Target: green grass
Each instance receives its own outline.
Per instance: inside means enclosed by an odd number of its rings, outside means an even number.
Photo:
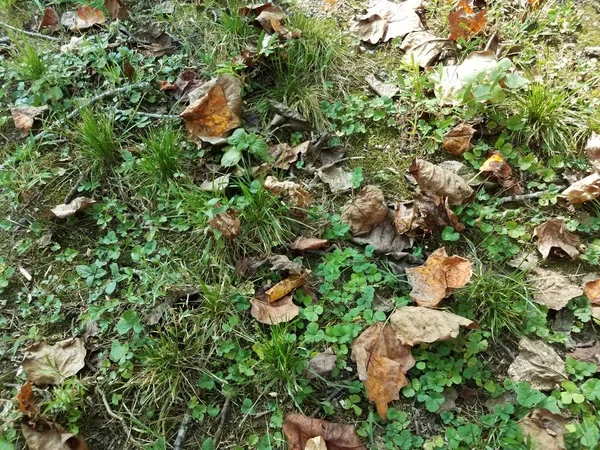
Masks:
[[[141,161],[140,166],[142,170],[150,180],[155,180],[158,184],[162,184],[173,178],[180,168],[182,153],[182,143],[185,139],[181,132],[169,126],[160,127],[152,129],[143,140],[143,149],[141,153]]]
[[[46,66],[36,48],[27,41],[23,35],[12,40],[15,42],[16,51],[13,52],[13,62],[17,71],[25,80],[32,81],[40,80],[46,72]]]
[[[114,117],[101,113],[96,113],[92,110],[87,108],[80,111],[80,121],[75,125],[76,137],[81,154],[96,168],[105,168],[113,164],[117,161],[119,154],[119,137],[115,128]]]

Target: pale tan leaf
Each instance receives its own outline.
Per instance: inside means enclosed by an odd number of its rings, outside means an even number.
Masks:
[[[600,197],[600,172],[596,172],[576,182],[566,189],[560,194],[561,197],[566,199],[570,205],[577,204],[596,199],[596,198]]]
[[[324,239],[314,238],[308,238],[303,236],[299,236],[293,243],[291,247],[292,249],[301,251],[312,250],[317,250],[326,247],[328,244],[328,240]]]
[[[85,197],[77,197],[67,204],[61,204],[50,210],[50,214],[58,218],[66,218],[71,216],[92,206],[96,201],[92,199]]]
[[[297,183],[290,181],[278,181],[277,177],[267,176],[264,182],[265,189],[275,194],[282,193],[287,194],[294,206],[301,209],[305,209],[309,207],[312,200],[312,196],[304,187]]]
[[[588,161],[597,172],[600,172],[600,135],[593,133],[591,137],[588,139],[585,150]]]
[[[44,112],[48,110],[48,106],[42,106],[38,107],[19,107],[11,108],[11,113],[15,127],[23,132],[29,132],[33,126],[35,119]]]
[[[355,18],[351,24],[350,31],[363,41],[373,44],[388,41],[395,38],[403,37],[412,32],[418,31],[423,29],[420,16],[415,12],[422,7],[423,0],[409,0],[398,3],[385,0],[372,0],[366,13]]]
[[[270,303],[274,302],[289,294],[297,288],[304,284],[308,275],[308,272],[297,275],[293,275],[279,282],[269,289],[265,293]]]
[[[447,197],[450,205],[457,205],[461,204],[471,197],[475,193],[463,178],[456,174],[426,161],[419,159],[415,159],[411,167],[411,172],[416,179],[422,191],[429,192],[442,197]]]
[[[270,267],[272,271],[281,272],[286,272],[292,275],[301,275],[305,273],[306,269],[302,265],[302,264],[295,261],[290,260],[286,255],[274,255],[267,259],[271,267]]]
[[[304,450],[327,450],[327,447],[325,441],[322,437],[318,436],[308,440],[306,446]]]
[[[338,193],[347,191],[352,189],[352,174],[346,171],[341,167],[327,167],[326,169],[317,169],[317,174],[321,181],[328,185],[332,193]]]
[[[52,346],[45,343],[37,343],[27,348],[22,365],[26,375],[26,379],[32,383],[38,385],[59,384],[65,379],[79,372],[85,366],[84,362],[86,351],[83,340],[78,338],[74,338],[58,342]]]
[[[578,257],[580,253],[578,249],[580,242],[578,236],[568,231],[564,222],[562,219],[551,219],[535,228],[533,236],[537,238],[537,243],[538,249],[545,260],[548,257],[552,249],[560,249],[574,260]]]
[[[596,343],[593,347],[578,348],[565,356],[572,357],[576,359],[581,361],[585,361],[597,365],[600,372],[600,343]]]
[[[251,314],[258,322],[269,325],[274,325],[292,320],[294,318],[300,313],[299,307],[293,303],[291,294],[284,297],[272,303],[270,303],[264,296],[259,296],[251,300]]]
[[[367,450],[357,433],[354,426],[335,423],[313,418],[299,414],[290,414],[285,417],[283,425],[283,432],[286,438],[289,450],[304,450],[309,439],[320,436],[325,440],[328,450]]]
[[[550,309],[559,310],[564,308],[570,300],[583,295],[583,290],[578,286],[571,283],[568,277],[560,273],[550,270],[540,268],[536,268],[528,277],[532,285],[533,299],[538,303],[545,305]]]
[[[461,123],[448,132],[444,137],[442,145],[443,149],[455,156],[459,156],[473,148],[471,140],[476,130],[469,124],[465,123]]]
[[[23,436],[27,444],[28,450],[88,450],[88,446],[84,440],[80,435],[75,435],[68,433],[61,427],[55,424],[44,421],[42,425],[38,425],[39,431],[37,431],[25,424],[21,425]]]
[[[365,77],[365,80],[369,86],[374,92],[380,96],[385,97],[391,98],[399,94],[400,88],[396,85],[392,83],[386,83],[379,80],[374,74],[370,74]]]
[[[530,383],[532,388],[542,390],[551,390],[559,386],[559,384],[567,378],[564,361],[560,357],[550,346],[541,341],[534,341],[524,337],[519,341],[519,354],[511,364],[508,369],[508,375],[515,381],[524,381]]]
[[[407,35],[402,42],[401,48],[406,52],[403,57],[403,61],[410,64],[416,63],[423,68],[431,66],[438,58],[443,49],[447,46],[449,41],[446,39],[441,39],[427,31],[416,31]]]
[[[312,379],[317,378],[318,375],[322,377],[328,375],[336,366],[337,357],[331,348],[327,348],[324,352],[320,353],[309,360],[307,367],[305,371],[305,377],[308,379]]]
[[[565,450],[564,434],[567,432],[565,425],[566,421],[561,415],[555,414],[546,409],[535,409],[519,422],[525,443],[530,441],[536,449],[543,450]]]
[[[291,166],[294,163],[299,160],[299,155],[305,155],[310,147],[310,141],[306,141],[293,147],[286,143],[279,144],[270,146],[269,153],[274,160],[273,167],[285,170],[288,170]]]
[[[366,185],[360,192],[354,200],[354,201],[345,205],[341,216],[343,221],[347,223],[350,227],[352,234],[359,235],[369,233],[376,225],[385,221],[388,216],[388,209],[384,201],[384,196],[382,192],[378,187],[371,185]]]
[[[78,31],[90,28],[90,27],[101,24],[105,22],[105,17],[101,10],[97,8],[88,5],[84,5],[76,11],[69,11],[63,14],[60,23],[71,31]]]
[[[407,255],[404,250],[411,247],[413,241],[410,237],[398,234],[394,225],[394,213],[388,209],[387,219],[377,225],[367,234],[352,237],[352,242],[364,245],[369,245],[373,246],[376,252],[382,254],[391,256],[396,259],[401,259]]]
[[[585,293],[588,298],[593,305],[600,305],[600,278],[592,281],[588,281],[585,285]]]
[[[395,311],[390,317],[390,322],[395,331],[398,338],[403,344],[412,346],[422,343],[430,343],[442,340],[448,340],[457,337],[462,326],[472,329],[478,328],[478,324],[473,321],[442,310],[437,310],[421,307],[404,306]]]

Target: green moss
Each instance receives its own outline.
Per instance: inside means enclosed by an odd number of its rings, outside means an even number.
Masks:
[[[579,34],[579,42],[585,46],[600,46],[600,11],[594,5],[585,5],[581,17],[581,21],[583,32]]]

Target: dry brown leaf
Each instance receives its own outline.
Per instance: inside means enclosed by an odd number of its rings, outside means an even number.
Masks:
[[[301,34],[300,30],[288,31],[284,24],[285,20],[285,16],[282,9],[273,3],[269,2],[257,5],[251,5],[241,8],[241,13],[245,15],[255,15],[254,24],[256,26],[263,29],[268,34],[278,33],[280,37],[287,39],[294,38],[299,38]]]
[[[300,275],[307,271],[300,263],[291,260],[285,255],[274,255],[263,261],[263,262],[268,261],[270,265],[272,271],[282,272],[286,272],[292,275]],[[253,267],[255,271],[258,267],[255,263]]]
[[[269,153],[274,160],[273,167],[285,170],[288,170],[291,166],[294,163],[299,159],[299,155],[305,155],[310,147],[310,141],[306,141],[293,147],[286,143],[279,144],[270,146]]]
[[[585,285],[585,293],[588,298],[593,305],[600,305],[600,278],[593,281],[588,281]]]
[[[465,123],[461,123],[448,132],[444,137],[442,145],[443,149],[456,156],[459,156],[473,148],[471,140],[476,130],[469,124]]]
[[[425,265],[414,268],[407,268],[406,273],[408,281],[412,288],[410,295],[413,300],[420,306],[435,307],[446,297],[452,293],[452,289],[456,289],[465,286],[471,278],[472,272],[472,266],[470,261],[466,259],[455,255],[449,257],[444,248],[440,248],[431,254],[427,260]]]
[[[508,369],[508,375],[515,381],[524,381],[530,383],[532,388],[542,390],[551,390],[559,386],[561,382],[567,378],[564,361],[559,356],[550,346],[541,341],[534,341],[524,337],[519,341],[519,354],[511,364]]]
[[[519,422],[523,437],[525,442],[531,442],[534,448],[541,450],[565,450],[564,434],[566,433],[565,418],[546,409],[535,409]]]
[[[127,9],[120,0],[104,0],[104,6],[108,12],[112,20],[120,19],[121,20],[127,17],[128,13]]]
[[[312,250],[317,250],[328,246],[328,240],[324,239],[314,238],[308,238],[303,236],[299,236],[293,243],[291,247],[292,249],[301,251]]]
[[[591,313],[592,317],[600,321],[600,307],[596,306],[593,306],[591,309]]]
[[[269,325],[275,325],[280,323],[287,322],[299,315],[300,311],[299,307],[292,302],[292,295],[288,295],[270,304],[265,295],[259,295],[251,300],[251,314],[258,322]]]
[[[38,412],[35,403],[31,384],[28,380],[20,389],[17,398],[19,405],[19,409],[25,416],[32,417],[37,416]]]
[[[598,369],[600,372],[600,343],[596,343],[594,346],[585,348],[578,348],[565,356],[569,357],[569,356],[581,361],[585,361],[594,364],[598,365]]]
[[[307,367],[304,373],[305,378],[310,379],[317,378],[318,375],[322,377],[328,375],[336,366],[337,357],[330,347],[323,352],[315,356],[309,360]]]
[[[46,7],[44,10],[44,14],[40,23],[39,28],[49,28],[55,31],[59,28],[60,23],[60,19],[54,8],[50,7]]]
[[[412,238],[403,235],[399,235],[396,230],[393,221],[394,213],[388,209],[388,216],[385,221],[375,226],[368,234],[352,237],[352,242],[363,245],[369,245],[373,247],[377,253],[391,256],[396,259],[403,259],[407,254],[404,250],[411,247],[413,242]]]
[[[72,338],[49,345],[45,343],[37,343],[27,348],[22,365],[26,375],[26,379],[32,383],[38,385],[59,384],[65,379],[78,373],[84,366],[84,362],[86,351],[83,340],[79,338]]]
[[[239,235],[241,224],[240,220],[237,216],[237,213],[233,210],[229,209],[229,210],[215,215],[215,217],[209,221],[209,227],[214,230],[218,231],[223,237],[229,239],[233,239]]]
[[[537,248],[545,260],[548,257],[552,249],[560,249],[574,260],[578,257],[580,253],[578,249],[580,245],[579,237],[566,229],[566,225],[562,219],[551,219],[535,228],[533,236],[537,238]]]
[[[43,421],[37,421],[35,429],[25,424],[22,424],[22,432],[29,450],[88,450],[88,446],[80,435],[75,435],[66,432],[63,428],[56,424]]]
[[[242,85],[239,78],[229,75],[220,75],[219,77],[200,86],[188,94],[191,103],[180,115],[184,120],[188,131],[188,135],[191,140],[200,140],[215,144],[225,142],[224,136],[241,124],[242,104],[241,93]]]
[[[354,426],[334,423],[319,419],[313,418],[299,414],[290,414],[285,417],[283,425],[283,431],[290,450],[304,450],[308,440],[320,436],[325,440],[328,450],[367,450],[357,433]]]
[[[366,13],[356,17],[351,25],[350,31],[363,41],[373,44],[382,42],[386,42],[392,39],[405,36],[410,33],[422,30],[422,23],[416,11],[422,7],[423,0],[407,0],[400,3],[395,3],[385,0],[372,0]]]
[[[456,10],[450,13],[448,19],[451,32],[450,39],[455,40],[461,39],[468,40],[482,31],[487,21],[487,10],[484,8],[476,13],[470,3],[465,0],[461,0]]]
[[[297,111],[282,103],[273,100],[269,100],[269,104],[275,111],[275,115],[269,125],[269,128],[279,128],[277,129],[286,128],[296,131],[312,131],[313,128],[309,121]]]
[[[384,201],[384,196],[382,192],[378,187],[371,185],[366,185],[360,192],[354,200],[354,201],[345,205],[341,216],[343,221],[348,224],[353,235],[360,235],[368,233],[378,224],[383,222],[388,216],[388,208]]]
[[[399,393],[400,389],[408,385],[408,381],[402,371],[401,365],[397,362],[380,356],[370,352],[368,364],[368,377],[364,382],[365,387],[369,400],[375,402],[378,414],[383,421],[387,418],[388,405],[391,401],[399,399]]]
[[[583,290],[578,286],[571,283],[568,277],[560,273],[546,269],[536,268],[528,277],[532,285],[533,298],[536,302],[547,306],[551,309],[558,310],[563,309],[568,303],[572,299],[583,295]]]
[[[400,48],[406,52],[403,57],[403,61],[409,64],[415,63],[424,68],[431,66],[438,58],[443,49],[448,45],[448,39],[441,39],[434,35],[426,31],[417,31],[409,34],[405,37]]]
[[[480,168],[481,173],[487,176],[488,179],[499,184],[503,187],[509,190],[514,194],[521,194],[523,191],[517,179],[513,177],[511,168],[501,155],[498,153],[494,152],[486,160]]]
[[[293,205],[298,208],[305,209],[309,207],[312,200],[312,196],[304,187],[297,183],[290,181],[278,181],[277,177],[267,176],[264,182],[264,187],[269,191],[276,194],[281,193],[288,195]]]
[[[141,53],[147,56],[152,56],[159,57],[170,52],[173,48],[171,36],[163,30],[157,22],[148,22],[141,31],[135,33],[134,37],[137,42],[138,47],[141,49]]]
[[[436,231],[442,229],[447,226],[452,226],[455,230],[460,232],[464,230],[464,226],[450,207],[448,200],[433,194],[424,193],[419,191],[413,200],[408,202],[401,202],[397,203],[394,217],[394,225],[399,234],[414,237]]]
[[[585,150],[588,161],[597,172],[600,172],[600,135],[593,133],[591,137],[588,139]]]
[[[322,437],[318,436],[317,437],[309,439],[306,444],[306,446],[304,450],[327,450],[327,447],[325,441]]]
[[[41,106],[39,107],[19,107],[11,108],[11,113],[15,127],[19,130],[23,132],[29,132],[33,126],[35,119],[44,112],[48,110],[48,106]]]
[[[297,288],[304,284],[308,275],[308,272],[297,275],[293,275],[279,282],[265,292],[266,295],[270,303],[272,303],[291,293]]]
[[[194,90],[198,87],[199,81],[196,77],[196,71],[192,69],[186,69],[181,73],[173,83],[166,81],[159,81],[159,86],[160,90],[170,93],[177,99],[186,100],[188,93]]]
[[[417,181],[421,190],[427,192],[443,197],[447,197],[450,205],[458,205],[463,203],[474,194],[473,190],[463,178],[456,174],[426,161],[419,159],[415,159],[412,164],[410,170]]]
[[[85,197],[77,197],[67,204],[62,204],[57,206],[49,211],[49,215],[59,218],[66,218],[76,214],[77,212],[82,211],[92,206],[96,201],[92,199]]]
[[[438,310],[422,307],[404,306],[393,313],[390,317],[390,322],[395,331],[398,338],[403,344],[413,346],[424,342],[430,343],[442,340],[448,340],[457,337],[462,326],[472,329],[478,328],[477,323],[468,319],[442,310]]]
[[[352,189],[352,176],[351,172],[346,172],[343,168],[338,166],[339,167],[331,167],[321,168],[317,170],[317,174],[321,181],[322,181],[328,185],[332,193],[340,193]]]
[[[105,17],[103,13],[100,9],[86,5],[84,5],[76,11],[71,11],[64,13],[61,19],[61,24],[71,31],[78,31],[90,28],[91,27],[105,23]]]
[[[396,85],[392,83],[387,83],[380,80],[373,74],[370,74],[365,77],[365,80],[369,86],[374,92],[380,96],[385,97],[391,98],[395,96],[400,92],[400,88]]]
[[[596,198],[600,197],[600,172],[596,172],[576,182],[562,192],[560,196],[568,201],[569,205],[577,204],[596,199]]]

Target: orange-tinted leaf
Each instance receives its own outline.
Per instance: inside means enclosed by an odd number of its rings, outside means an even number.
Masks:
[[[33,126],[34,122],[37,117],[43,113],[48,110],[48,106],[41,106],[39,107],[19,107],[11,108],[11,114],[16,128],[23,132],[29,132]]]
[[[512,174],[512,169],[500,154],[494,152],[483,164],[480,169],[480,173],[487,175],[489,179],[496,182],[505,188],[510,190],[514,194],[519,194],[523,192],[518,180],[515,179]]]
[[[279,282],[265,293],[270,303],[272,303],[278,300],[287,295],[297,288],[301,286],[305,282],[308,272],[298,275],[293,275]]]
[[[600,305],[600,278],[596,279],[597,280],[587,282],[584,289],[586,295],[592,304],[596,305]]]
[[[323,248],[328,245],[328,240],[324,239],[314,238],[309,238],[301,236],[296,239],[292,245],[292,249],[297,250],[303,251],[310,250],[315,250]]]
[[[368,378],[364,382],[365,387],[369,400],[375,402],[378,413],[382,420],[386,420],[389,403],[394,400],[399,400],[399,390],[409,384],[399,363],[371,352],[368,365]]]
[[[123,19],[127,17],[128,11],[126,7],[122,4],[121,0],[105,0],[104,5],[108,12],[112,20],[119,19]]]
[[[600,197],[600,172],[596,172],[576,182],[561,193],[561,197],[567,199],[569,205],[577,204],[596,199],[596,198]]]
[[[459,156],[473,148],[471,141],[471,139],[476,131],[470,124],[462,123],[453,128],[453,129],[444,136],[443,145],[442,143],[443,149],[456,156]]]
[[[28,380],[20,389],[17,397],[20,411],[25,415],[30,416],[36,416],[38,412],[35,406],[32,387],[31,383]]]
[[[166,81],[159,81],[160,90],[170,93],[177,99],[185,98],[189,92],[197,88],[199,83],[197,79],[195,70],[188,69],[183,71],[173,83]]]
[[[105,22],[105,17],[103,13],[100,9],[86,5],[81,7],[76,11],[69,11],[63,14],[61,20],[61,24],[72,31],[77,31],[89,28],[95,25],[99,25]]]
[[[54,8],[50,7],[45,7],[44,14],[40,23],[40,28],[46,28],[57,29],[59,25],[60,19]]]
[[[578,257],[580,253],[578,249],[580,245],[579,237],[566,229],[566,225],[562,219],[551,219],[535,228],[533,236],[537,238],[537,246],[544,259],[548,257],[552,249],[560,249],[574,260]]]
[[[468,40],[473,36],[479,34],[483,29],[487,21],[487,11],[485,8],[476,13],[466,1],[462,1],[459,5],[458,9],[450,13],[448,18],[451,32],[450,39],[454,40],[463,39]]]
[[[357,433],[354,426],[334,423],[323,420],[313,418],[299,414],[290,414],[285,417],[283,425],[283,431],[290,450],[304,450],[309,439],[319,436],[325,440],[328,450],[367,450]]]
[[[240,220],[237,216],[236,212],[230,209],[230,210],[217,214],[209,223],[210,228],[217,231],[221,233],[222,236],[228,239],[232,239],[238,236],[240,229],[241,224]]]

